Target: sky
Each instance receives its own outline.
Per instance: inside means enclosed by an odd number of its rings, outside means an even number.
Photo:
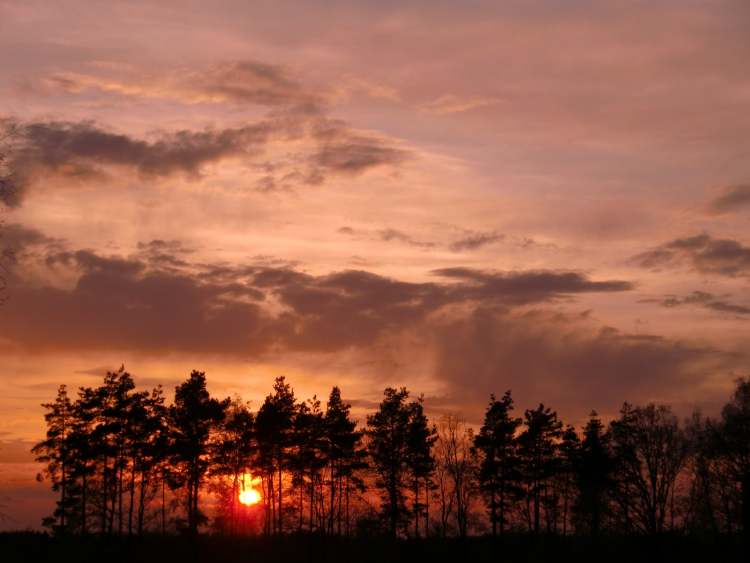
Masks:
[[[738,377],[750,374],[750,71],[750,4],[743,0],[583,1],[314,1],[124,2],[0,0],[0,116],[13,190],[4,194],[2,246],[8,250],[6,301],[0,309],[0,512],[20,514],[0,527],[35,526],[51,501],[28,450],[44,433],[41,403],[52,398],[58,385],[95,385],[106,371],[124,365],[143,388],[161,384],[169,391],[194,368],[206,371],[210,390],[220,396],[240,394],[258,407],[276,375],[286,375],[299,397],[324,396],[337,383],[361,420],[389,384],[424,394],[429,414],[456,413],[478,424],[490,394],[512,389],[519,410],[545,403],[576,425],[593,409],[609,419],[623,403],[667,402],[684,417],[694,409],[716,415]]]

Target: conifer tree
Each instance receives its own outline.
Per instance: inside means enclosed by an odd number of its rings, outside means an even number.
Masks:
[[[558,420],[556,412],[540,404],[537,409],[525,410],[524,421],[525,429],[518,438],[519,450],[524,475],[527,503],[527,518],[530,530],[536,533],[540,533],[541,514],[542,508],[547,504],[550,485],[550,479],[554,476],[558,443],[562,433],[562,423]],[[545,514],[549,528],[551,524],[549,515]]]
[[[271,532],[283,533],[283,474],[290,464],[293,442],[294,422],[298,406],[291,386],[285,382],[285,377],[276,377],[273,388],[273,393],[267,396],[256,417],[256,433],[259,455],[258,465],[263,473],[267,498],[266,503],[267,512],[266,531]]]
[[[437,431],[434,426],[430,426],[423,407],[423,396],[409,404],[410,414],[407,430],[407,464],[411,479],[413,496],[412,513],[414,520],[414,532],[416,537],[420,536],[419,525],[421,517],[425,518],[425,535],[428,535],[429,506],[428,502],[430,487],[430,478],[434,471],[435,461],[432,452],[433,445],[437,439]],[[423,487],[424,504],[420,499],[420,485]]]
[[[409,392],[404,388],[396,389],[388,387],[384,392],[384,397],[377,411],[367,418],[367,434],[369,438],[368,449],[377,478],[376,485],[381,491],[382,505],[382,514],[391,535],[395,537],[404,522],[407,514],[404,491],[408,474],[408,459],[409,453],[407,439],[412,410],[407,402]]]
[[[187,525],[189,533],[196,535],[203,517],[199,509],[199,492],[205,475],[209,467],[209,443],[212,433],[224,419],[226,409],[230,403],[229,398],[221,401],[211,397],[206,388],[205,373],[194,370],[186,381],[176,387],[174,403],[169,409],[172,435],[172,463],[177,470],[180,481],[186,488]]]
[[[239,497],[244,475],[250,471],[252,460],[256,450],[255,437],[255,418],[248,405],[236,397],[228,406],[225,418],[218,428],[211,463],[210,476],[229,480],[229,488],[219,488],[223,495],[222,501],[228,502],[228,530],[231,534],[237,531],[237,517]]]
[[[587,531],[593,537],[597,537],[602,527],[602,523],[608,508],[608,496],[612,483],[611,475],[613,468],[608,435],[604,432],[604,427],[596,412],[592,411],[583,432],[583,439],[581,443],[576,470],[576,483],[578,494],[573,509],[577,531]]]
[[[71,494],[71,472],[72,458],[70,448],[70,438],[73,428],[73,408],[65,386],[60,384],[55,401],[41,405],[47,410],[44,417],[47,426],[46,439],[33,446],[32,451],[36,456],[36,461],[45,464],[44,470],[37,479],[48,478],[52,481],[52,489],[60,494],[53,516],[47,519],[44,523],[60,534],[67,532],[70,525],[70,517],[74,500]]]
[[[487,500],[493,537],[499,532],[503,534],[510,513],[521,492],[519,459],[516,435],[521,419],[512,416],[513,404],[511,392],[507,391],[499,401],[493,394],[490,398],[490,403],[486,411],[483,424],[473,443],[481,454],[481,459],[478,476],[481,488]]]
[[[347,534],[349,529],[349,514],[350,496],[353,491],[362,489],[363,482],[359,474],[366,466],[366,452],[362,446],[363,432],[356,429],[357,425],[350,415],[351,406],[343,401],[340,389],[333,386],[328,399],[324,418],[325,436],[327,447],[328,462],[330,466],[329,521],[329,533],[333,533],[334,511],[338,534],[342,534],[342,520]]]

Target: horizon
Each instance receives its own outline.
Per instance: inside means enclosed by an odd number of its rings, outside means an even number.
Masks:
[[[641,2],[437,2],[333,2],[109,3],[0,1],[0,177],[9,179],[0,193],[4,299],[0,307],[0,373],[6,389],[0,400],[0,503],[18,506],[16,525],[0,518],[0,530],[34,525],[55,501],[46,483],[37,483],[31,447],[44,436],[43,408],[63,382],[72,393],[124,365],[141,390],[162,384],[168,397],[193,369],[205,371],[214,397],[241,396],[258,409],[276,376],[285,375],[299,398],[322,397],[338,385],[360,423],[379,405],[384,388],[404,386],[423,399],[430,420],[454,413],[478,429],[490,395],[512,390],[518,413],[543,403],[580,429],[592,409],[608,422],[624,404],[668,403],[682,420],[696,410],[715,417],[731,395],[737,379],[750,375],[750,223],[750,32],[750,4],[741,0]]]

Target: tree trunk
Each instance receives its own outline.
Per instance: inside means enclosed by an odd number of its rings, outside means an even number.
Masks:
[[[134,509],[135,495],[135,486],[136,464],[135,459],[132,460],[131,474],[130,485],[129,498],[128,521],[128,535],[132,536],[133,513]]]
[[[282,472],[281,461],[279,461],[278,478],[279,487],[278,494],[278,512],[277,516],[278,522],[278,532],[279,534],[283,533],[283,508],[282,497],[283,493]]]
[[[81,525],[81,531],[82,535],[87,535],[87,468],[85,461],[84,463],[82,478],[82,502]]]
[[[161,485],[162,492],[161,515],[162,531],[162,535],[166,535],[166,514],[165,491],[165,486],[166,480],[163,474],[162,476]]]
[[[743,532],[742,532],[746,550],[750,550],[750,470],[746,470],[743,476],[741,484],[741,488],[742,504],[741,508],[742,514],[741,513],[742,520]]]

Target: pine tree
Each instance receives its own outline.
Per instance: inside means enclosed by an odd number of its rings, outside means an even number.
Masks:
[[[70,517],[74,503],[71,484],[71,472],[72,458],[70,448],[70,438],[73,428],[73,409],[65,385],[60,385],[54,402],[42,404],[47,411],[44,418],[47,425],[46,439],[33,446],[32,451],[36,457],[36,461],[45,464],[45,468],[37,479],[48,478],[52,481],[52,489],[60,495],[53,515],[44,522],[57,533],[67,533],[71,526]]]
[[[592,411],[583,432],[583,438],[580,447],[576,469],[576,485],[579,493],[573,508],[577,531],[587,530],[592,537],[597,537],[602,527],[603,520],[607,512],[609,491],[613,484],[611,476],[613,468],[608,436],[604,431],[604,427],[596,412]]]
[[[562,434],[562,423],[558,420],[556,412],[540,404],[537,409],[525,411],[524,420],[525,429],[518,439],[519,449],[524,476],[526,491],[529,529],[536,533],[540,532],[541,513],[543,506],[547,503],[550,484],[549,480],[555,473],[556,458],[559,439]],[[549,529],[550,523],[549,515],[545,514]]]
[[[407,431],[407,464],[411,479],[413,496],[412,511],[414,519],[414,530],[416,538],[420,536],[419,527],[420,518],[425,517],[425,535],[428,534],[429,507],[428,503],[430,478],[434,471],[435,461],[432,452],[432,448],[437,438],[437,431],[435,427],[430,427],[428,420],[424,413],[423,402],[421,395],[417,401],[413,401],[409,404],[410,416]],[[425,503],[420,502],[420,484],[423,484]]]
[[[485,416],[483,424],[474,442],[475,447],[481,452],[481,461],[478,475],[481,488],[488,502],[489,513],[493,536],[497,535],[498,525],[501,536],[504,532],[508,516],[521,492],[520,462],[517,449],[516,434],[522,419],[512,417],[513,403],[511,392],[507,391],[499,401],[492,395]]]
[[[209,467],[209,441],[213,432],[223,420],[230,400],[226,399],[222,401],[212,398],[206,388],[205,372],[193,371],[185,382],[176,387],[174,403],[169,409],[171,425],[173,449],[171,459],[186,489],[187,497],[186,502],[188,531],[195,536],[203,517],[199,509],[199,492],[205,475]]]
[[[263,474],[266,492],[266,532],[283,533],[283,474],[290,464],[293,442],[294,420],[298,409],[293,390],[283,376],[275,378],[273,393],[267,396],[256,417],[256,434],[258,445],[258,466]]]
[[[562,498],[562,512],[561,516],[562,524],[562,535],[567,535],[568,529],[569,516],[571,512],[571,508],[576,499],[576,481],[575,477],[579,462],[581,443],[580,439],[573,426],[568,425],[565,429],[562,435],[559,447],[559,462],[557,466],[557,478],[559,494]]]
[[[407,401],[409,394],[406,388],[387,388],[384,392],[384,397],[377,412],[367,417],[367,434],[369,438],[368,450],[377,476],[376,483],[382,494],[382,515],[387,523],[390,534],[396,536],[407,514],[404,491],[406,479],[408,475],[408,459],[409,453],[407,441],[409,425],[412,411]]]
[[[329,533],[333,533],[334,512],[338,534],[342,534],[342,520],[347,534],[349,530],[349,508],[351,491],[363,489],[363,482],[359,474],[366,466],[366,452],[362,446],[363,432],[356,430],[357,423],[350,416],[351,406],[343,401],[339,387],[333,387],[328,399],[324,419],[325,435],[330,475],[329,510]]]
[[[237,517],[239,497],[243,478],[246,473],[250,472],[251,463],[256,450],[255,437],[255,419],[247,404],[243,402],[239,398],[235,398],[228,407],[226,416],[223,422],[217,430],[217,437],[211,461],[210,475],[214,477],[229,479],[229,490],[221,489],[224,494],[224,500],[229,503],[229,512],[227,520],[229,524],[228,529],[229,533],[235,533],[237,529]]]

